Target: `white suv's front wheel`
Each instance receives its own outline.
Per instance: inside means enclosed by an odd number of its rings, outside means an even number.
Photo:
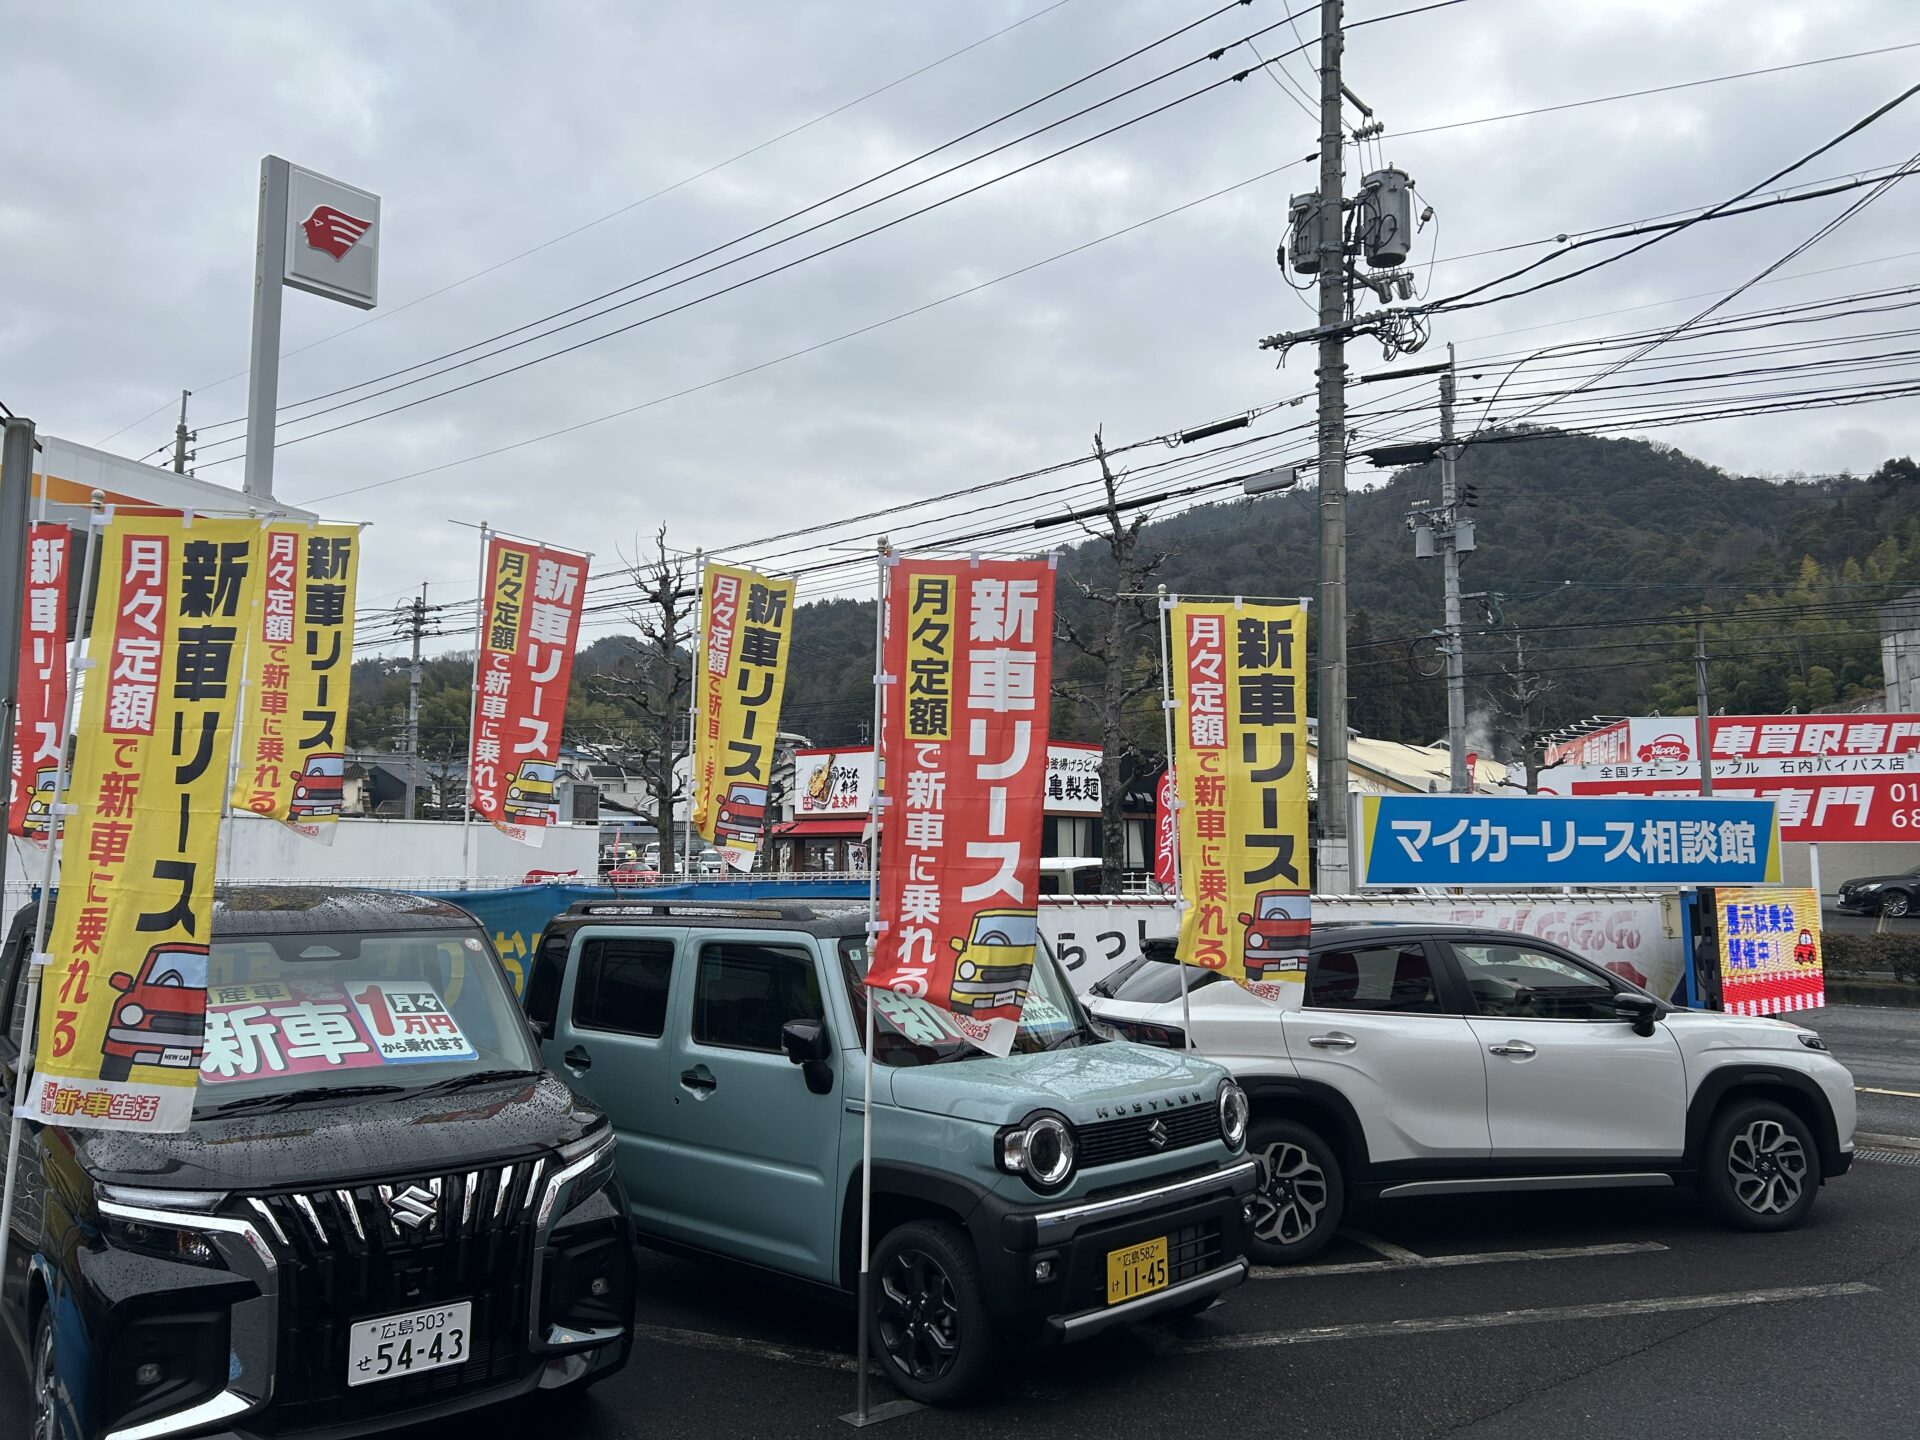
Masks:
[[[1755,1099],[1731,1102],[1717,1115],[1708,1135],[1701,1182],[1706,1199],[1725,1221],[1741,1229],[1778,1232],[1799,1225],[1810,1211],[1822,1180],[1818,1149],[1805,1123],[1794,1112],[1773,1101]]]
[[[1254,1121],[1249,1134],[1249,1152],[1260,1165],[1260,1180],[1254,1203],[1250,1251],[1258,1262],[1270,1265],[1295,1265],[1315,1257],[1330,1243],[1345,1213],[1344,1176],[1335,1152],[1315,1130],[1294,1121],[1266,1118]]]

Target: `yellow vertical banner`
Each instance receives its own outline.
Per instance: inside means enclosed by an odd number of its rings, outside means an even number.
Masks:
[[[1183,905],[1178,946],[1181,962],[1225,974],[1255,994],[1277,1002],[1303,983],[1311,922],[1308,876],[1304,606],[1248,602],[1178,603],[1169,612],[1172,683],[1177,705],[1173,764],[1179,799],[1179,859]]]
[[[330,844],[343,803],[348,686],[352,660],[352,626],[359,537],[356,526],[270,523],[262,529],[258,544],[259,578],[246,637],[246,678],[237,739],[237,762],[230,808],[285,822],[308,837]]]
[[[708,565],[703,576],[700,637],[695,659],[695,725],[692,756],[693,828],[702,838],[718,846],[731,869],[750,871],[765,835],[776,737],[790,640],[795,582],[728,566]]]
[[[26,1107],[28,1118],[60,1126],[160,1131],[187,1129],[202,1050],[215,865],[245,641],[257,580],[258,522],[121,516],[103,533],[94,631],[79,718],[58,891],[42,993],[36,1068]]]

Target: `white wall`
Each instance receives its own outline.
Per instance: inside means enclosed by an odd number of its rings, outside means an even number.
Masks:
[[[423,820],[344,818],[335,823],[335,841],[331,846],[312,841],[283,824],[253,816],[234,816],[226,822],[219,872],[221,880],[308,880],[325,884],[360,880],[430,889],[435,883],[457,886],[462,875],[462,827],[457,823]],[[475,857],[472,872],[477,879],[517,881],[531,870],[575,871],[588,882],[597,877],[598,826],[559,825],[549,829],[540,848],[519,844],[485,823],[476,823],[470,828]]]

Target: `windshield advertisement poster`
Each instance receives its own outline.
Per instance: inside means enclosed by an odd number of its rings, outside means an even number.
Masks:
[[[75,810],[63,834],[60,884],[41,999],[36,1070],[26,1103],[27,1118],[61,1126],[168,1131],[188,1128],[202,1053],[215,860],[247,623],[257,582],[257,520],[119,518],[103,533],[98,611],[103,623],[92,648],[107,644],[84,690],[71,792]]]
[[[1770,1015],[1825,1005],[1820,908],[1813,890],[1804,888],[1759,890],[1730,888],[1716,892],[1719,954],[1724,1008],[1729,1014]]]
[[[776,736],[783,693],[795,586],[792,579],[776,580],[745,570],[718,565],[706,567],[694,698],[693,827],[702,838],[717,846],[730,869],[750,872],[765,835]]]
[[[964,1038],[989,1054],[1010,1053],[1030,985],[1036,952],[1039,864],[1044,816],[1053,616],[1053,571],[1046,562],[902,561],[891,566],[885,616],[882,740],[881,850],[875,954],[866,981],[873,986],[928,1000],[953,1015]]]
[[[1278,1002],[1303,985],[1311,919],[1306,872],[1307,789],[1304,711],[1305,609],[1298,605],[1179,603],[1171,608],[1173,680],[1177,698],[1174,774],[1178,795],[1178,867],[1185,904],[1177,949],[1182,962],[1225,974],[1263,999]]]
[[[308,838],[331,844],[343,803],[348,682],[352,661],[352,621],[359,535],[356,526],[274,524],[265,528],[259,540],[261,572],[246,647],[246,706],[241,722],[231,808],[283,822]]]
[[[1780,834],[1771,800],[1706,798],[1592,799],[1434,795],[1357,796],[1357,882],[1364,887],[1433,885],[1506,889],[1527,886],[1612,886],[1629,888],[1780,883]]]
[[[10,765],[10,793],[6,833],[43,843],[47,835],[57,772],[63,758],[60,735],[67,695],[66,637],[71,547],[70,531],[64,524],[34,524],[29,531],[28,564],[21,625],[18,697]]]
[[[473,810],[513,840],[536,847],[543,843],[545,828],[555,821],[559,750],[583,599],[587,557],[497,535],[489,541],[470,740],[469,793]]]

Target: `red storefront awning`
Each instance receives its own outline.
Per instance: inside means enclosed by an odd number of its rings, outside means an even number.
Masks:
[[[868,817],[864,814],[840,816],[814,816],[800,818],[774,826],[775,837],[782,838],[859,839],[868,825]]]

